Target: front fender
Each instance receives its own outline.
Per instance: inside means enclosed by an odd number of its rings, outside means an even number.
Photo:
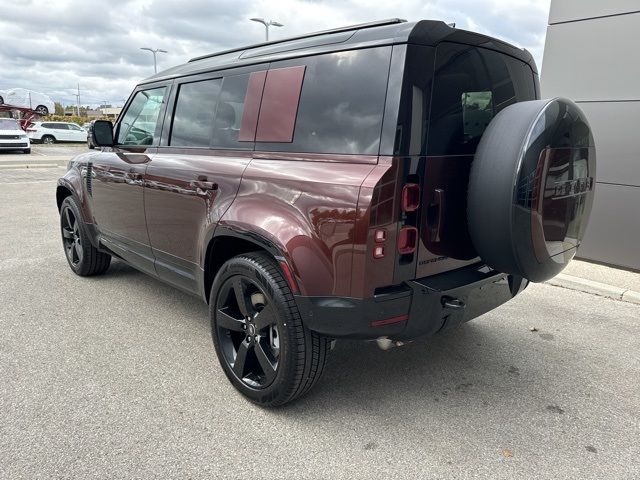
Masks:
[[[58,209],[59,209],[63,197],[67,195],[61,189],[69,191],[80,208],[83,221],[88,227],[91,239],[94,244],[96,237],[93,216],[88,199],[87,192],[85,186],[85,177],[83,177],[83,173],[90,175],[90,168],[88,172],[86,162],[82,161],[82,155],[70,162],[68,171],[57,181],[56,197]]]

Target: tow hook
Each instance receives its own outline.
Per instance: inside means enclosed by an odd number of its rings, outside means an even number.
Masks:
[[[376,339],[376,342],[379,348],[384,351],[389,350],[394,347],[399,347],[404,345],[407,343],[400,341],[395,341],[385,336],[381,336]]]
[[[466,305],[462,300],[452,297],[446,296],[441,297],[441,303],[443,307],[448,309],[457,310],[464,309]]]

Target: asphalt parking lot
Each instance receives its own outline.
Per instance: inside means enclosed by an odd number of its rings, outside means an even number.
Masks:
[[[46,157],[50,156],[65,155],[70,157],[89,150],[85,143],[58,143],[52,145],[36,144],[32,144],[31,151],[31,155],[36,156],[41,156]]]
[[[582,479],[640,479],[640,306],[546,285],[532,285],[519,298],[451,333],[384,352],[371,343],[338,341],[323,379],[309,395],[288,407],[266,411],[247,402],[231,387],[218,364],[211,343],[206,305],[116,261],[104,277],[85,279],[73,275],[65,262],[58,231],[54,192],[56,178],[64,172],[63,168],[0,170],[0,478],[261,478]]]
[[[22,159],[38,157],[44,157],[59,156],[63,155],[69,157],[88,150],[86,143],[59,143],[48,145],[35,143],[31,143],[31,154],[24,154],[18,151],[0,151],[0,159],[6,159],[10,156],[13,158],[22,158]]]

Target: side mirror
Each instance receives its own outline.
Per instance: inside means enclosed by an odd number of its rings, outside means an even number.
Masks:
[[[101,120],[96,120],[91,131],[92,140],[95,145],[101,147],[109,147],[114,146],[113,130],[113,126],[111,121]]]

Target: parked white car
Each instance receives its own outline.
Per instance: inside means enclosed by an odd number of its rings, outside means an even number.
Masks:
[[[6,118],[0,118],[0,150],[20,150],[27,154],[31,152],[30,145],[30,141],[26,133],[21,129],[18,120]]]
[[[82,128],[78,125],[74,123],[64,122],[44,122],[38,121],[29,125],[26,130],[29,137],[32,141],[48,144],[59,142],[87,142],[87,131]]]
[[[4,104],[24,108],[29,108],[36,111],[39,115],[47,115],[54,112],[55,108],[53,100],[45,94],[22,88],[12,88],[14,89],[0,90],[0,105]]]

